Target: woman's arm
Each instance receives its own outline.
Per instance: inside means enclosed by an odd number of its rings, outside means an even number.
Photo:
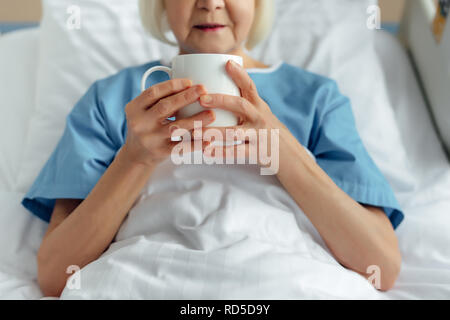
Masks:
[[[63,289],[70,274],[65,273],[69,265],[76,265],[81,268],[98,258],[110,244],[126,215],[132,206],[154,169],[153,167],[130,163],[123,155],[122,149],[86,199],[81,202],[71,213],[70,207],[76,207],[76,200],[62,202],[64,206],[55,207],[48,230],[43,240],[37,256],[38,262],[38,281],[44,296],[59,296]],[[71,214],[67,215],[68,210]]]
[[[38,253],[38,281],[45,296],[60,296],[69,275],[65,272],[69,266],[75,265],[81,268],[95,260],[108,248],[124,219],[139,195],[140,192],[158,164],[170,156],[174,147],[183,142],[171,141],[171,129],[175,126],[189,131],[193,130],[195,121],[201,121],[205,127],[215,121],[215,115],[210,112],[202,112],[189,118],[167,123],[166,119],[172,116],[180,109],[198,100],[201,94],[207,93],[204,86],[192,86],[192,81],[185,79],[173,79],[152,86],[125,106],[127,125],[127,140],[113,161],[86,198],[80,204],[75,200],[65,200],[56,207],[48,231],[43,240]],[[197,144],[191,141],[191,150],[195,150]]]
[[[396,235],[390,221],[382,210],[376,207],[364,206],[355,201],[339,188],[312,158],[293,136],[284,130],[280,130],[280,149],[278,179],[310,220],[339,262],[346,267],[355,271],[366,277],[370,276],[368,267],[375,265],[379,267],[381,279],[379,289],[384,291],[390,289],[394,284],[399,274],[401,262],[401,256]],[[296,162],[296,166],[291,165]]]
[[[201,97],[201,104],[206,108],[219,108],[233,112],[243,119],[240,125],[230,128],[213,128],[220,131],[226,137],[226,130],[234,129],[235,135],[239,137],[239,130],[255,129],[272,130],[279,130],[279,139],[278,150],[271,150],[268,154],[278,153],[279,157],[277,176],[281,183],[316,228],[338,261],[343,265],[367,277],[371,266],[378,266],[381,274],[380,290],[388,290],[393,286],[400,270],[401,258],[395,233],[388,218],[380,209],[372,207],[364,207],[355,201],[336,185],[333,181],[311,157],[283,123],[277,119],[265,101],[260,98],[255,84],[244,68],[230,60],[226,66],[226,70],[241,91],[243,97],[215,94]],[[220,157],[227,158],[227,149],[235,149],[233,154],[237,154],[237,146],[232,146],[209,151],[215,157],[218,151]],[[270,150],[272,143],[267,140],[267,150]],[[250,147],[246,147],[246,157],[248,157]]]
[[[365,207],[356,202],[335,184],[332,180],[311,157],[283,123],[273,114],[270,108],[264,100],[260,98],[255,84],[244,68],[230,60],[226,66],[226,70],[241,91],[243,97],[238,97],[219,94],[212,94],[201,98],[201,104],[206,108],[219,108],[233,112],[243,119],[240,125],[230,128],[213,128],[222,132],[223,136],[227,137],[226,130],[234,129],[235,135],[239,137],[239,130],[255,129],[262,130],[279,130],[279,139],[278,150],[272,150],[266,154],[272,155],[278,151],[279,159],[277,176],[281,183],[316,228],[338,261],[343,265],[367,277],[368,267],[373,266],[378,266],[381,274],[380,290],[387,290],[392,287],[399,273],[401,262],[401,258],[395,233],[389,220],[381,209],[370,207]],[[234,155],[238,152],[236,145],[207,152],[214,156],[218,153],[221,158],[227,158],[227,149],[234,149]],[[271,149],[271,142],[267,140],[267,150]],[[246,157],[248,157],[250,147],[246,147]],[[268,132],[267,137],[272,135]]]

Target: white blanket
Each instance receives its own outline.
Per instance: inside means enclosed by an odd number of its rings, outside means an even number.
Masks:
[[[97,260],[84,268],[76,275],[81,281],[81,289],[65,289],[61,298],[106,299],[255,299],[350,298],[355,296],[376,297],[378,293],[362,276],[347,270],[334,260],[312,225],[275,176],[262,176],[257,165],[212,165],[204,164],[175,166],[169,158],[155,170],[116,237],[116,242]]]

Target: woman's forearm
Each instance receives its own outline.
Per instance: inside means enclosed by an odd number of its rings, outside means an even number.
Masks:
[[[321,236],[338,261],[345,266],[363,275],[367,274],[369,266],[375,265],[380,268],[381,278],[381,289],[389,289],[394,283],[399,271],[401,260],[396,237],[393,229],[385,214],[377,214],[367,209],[355,201],[336,185],[332,180],[310,157],[302,146],[292,136],[280,134],[280,162],[278,178],[282,184],[318,231]]]
[[[139,195],[153,171],[154,167],[133,164],[128,160],[123,147],[114,160],[87,197],[68,217],[49,234],[44,239],[38,254],[38,265],[39,281],[42,286],[46,287],[46,294],[59,295],[64,287],[69,274],[65,273],[69,265],[75,265],[81,268],[99,257],[111,243],[124,219]]]

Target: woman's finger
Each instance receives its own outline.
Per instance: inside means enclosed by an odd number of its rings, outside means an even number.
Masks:
[[[257,139],[257,131],[250,128],[246,125],[237,125],[239,126],[225,127],[207,127],[203,129],[203,139],[211,139],[211,137],[218,141],[251,141]]]
[[[202,85],[197,85],[178,93],[163,99],[159,100],[155,105],[150,108],[148,119],[158,119],[161,123],[167,118],[174,114],[179,110],[197,101],[201,95],[206,94],[206,88]]]
[[[242,142],[244,143],[233,145],[227,146],[223,146],[211,144],[206,146],[203,153],[205,157],[223,161],[224,162],[227,160],[233,163],[242,164],[248,163],[249,164],[257,164],[257,152],[256,145],[251,145],[253,144]]]
[[[175,131],[179,129],[183,129],[189,131],[194,130],[195,122],[197,121],[201,122],[202,127],[209,125],[215,121],[215,114],[213,110],[206,110],[188,118],[184,119],[173,121],[163,127],[163,131],[164,131],[167,137],[171,137],[172,135],[177,136]]]
[[[148,109],[160,100],[189,88],[192,86],[192,81],[189,79],[173,79],[167,81],[156,84],[150,87],[144,91],[137,97],[132,101],[134,105],[141,109],[145,110]]]
[[[243,67],[231,60],[229,60],[226,65],[226,69],[231,78],[240,89],[243,97],[251,102],[256,104],[260,98],[256,86],[246,70]]]
[[[165,119],[160,123],[163,125],[165,125],[173,123],[174,121],[166,119]]]
[[[191,153],[195,151],[201,151],[203,152],[211,143],[212,142],[196,140],[198,141],[193,140],[189,140],[173,141],[170,140],[167,142],[170,153],[175,156],[183,156],[184,152]]]
[[[244,98],[236,96],[220,94],[209,94],[207,95],[202,95],[200,98],[200,103],[203,107],[208,108],[217,108],[227,110],[239,115],[243,116],[250,121],[255,121],[257,118],[257,112],[253,105],[247,100]]]

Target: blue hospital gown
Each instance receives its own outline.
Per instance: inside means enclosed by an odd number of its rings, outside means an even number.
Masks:
[[[318,164],[342,190],[359,203],[381,207],[384,211],[395,229],[405,217],[388,182],[375,164],[366,150],[357,131],[349,99],[340,93],[335,81],[306,71],[281,61],[271,69],[257,72],[254,68],[248,71],[256,86],[260,96],[270,107],[279,120],[284,123],[300,143],[314,154]],[[49,222],[56,198],[85,199],[112,162],[117,152],[126,141],[127,125],[124,111],[126,104],[140,94],[140,81],[144,71],[153,66],[162,65],[161,61],[155,61],[143,65],[127,68],[110,77],[96,81],[74,107],[67,117],[65,130],[58,144],[22,201],[22,205],[34,214],[44,220]],[[170,79],[164,72],[155,72],[148,78],[147,87]]]

